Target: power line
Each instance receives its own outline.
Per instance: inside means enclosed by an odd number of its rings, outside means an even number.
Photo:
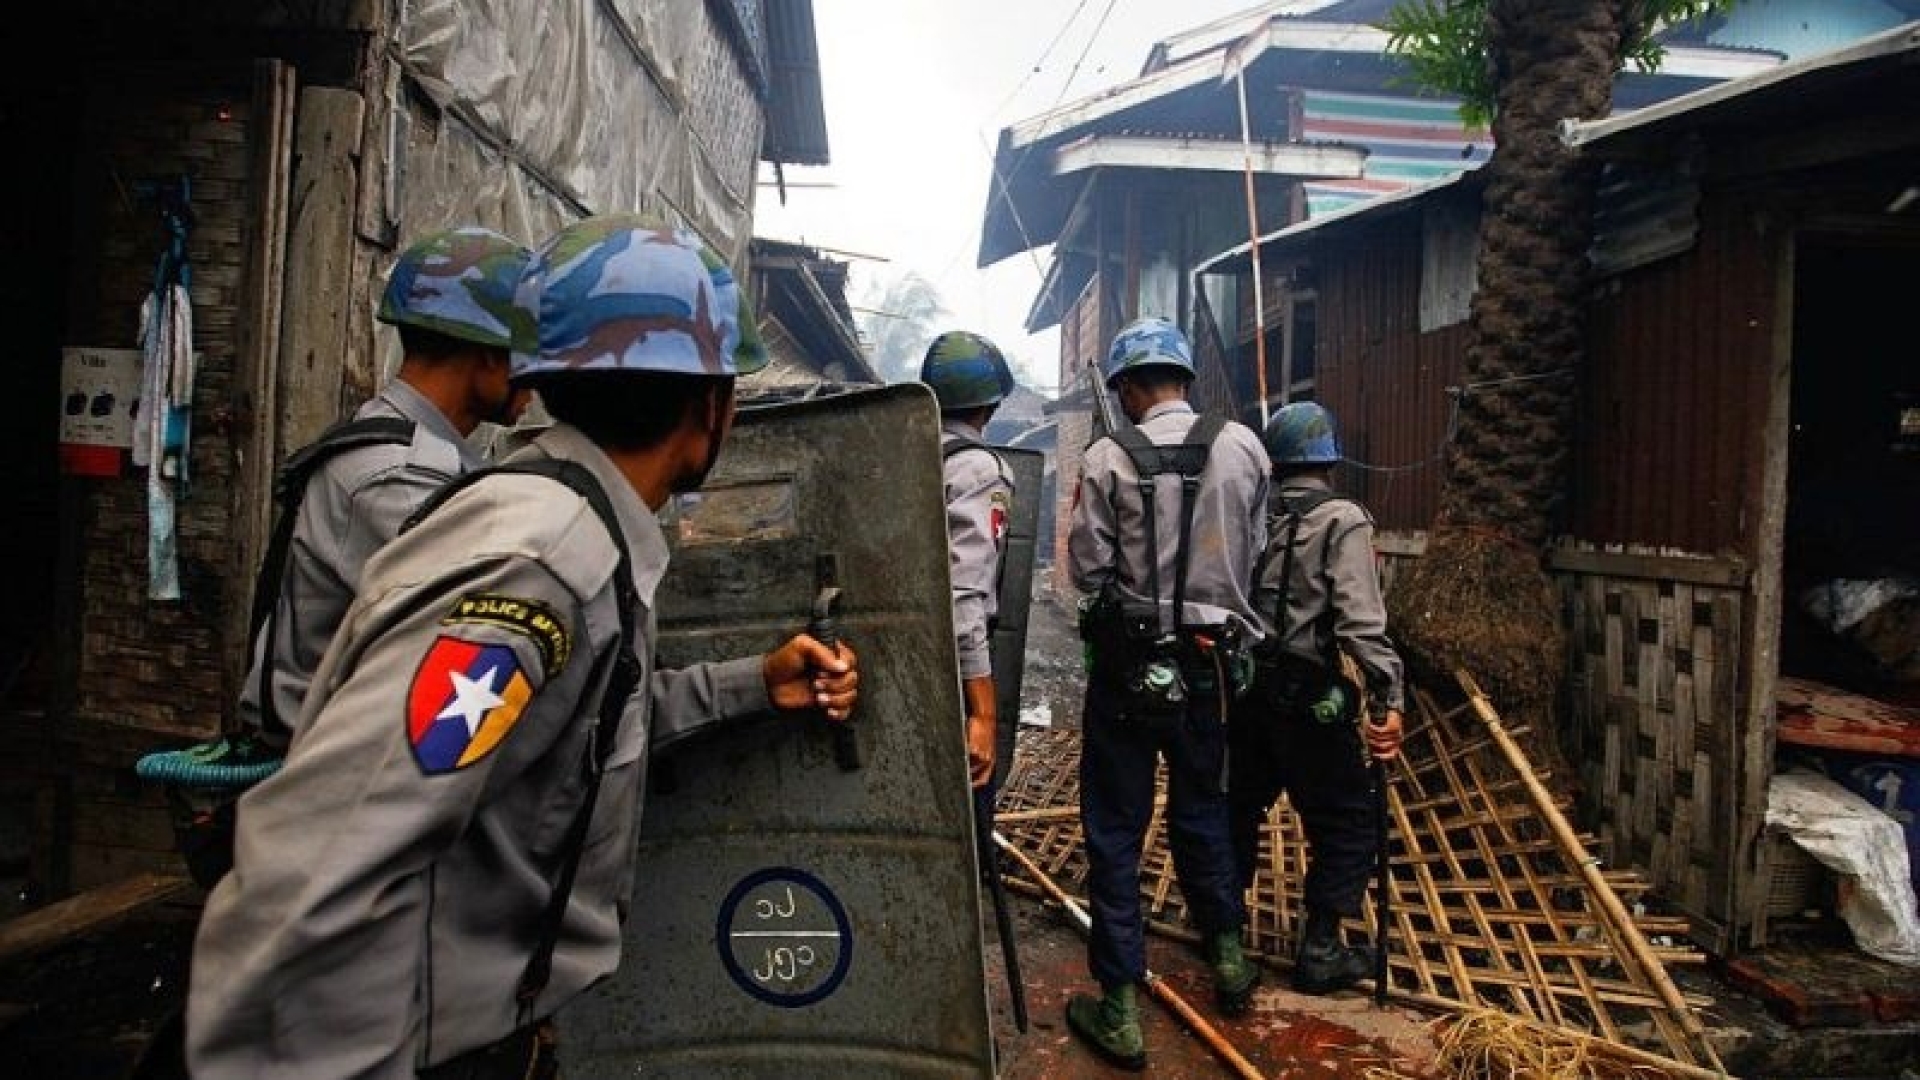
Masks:
[[[1041,263],[1034,243],[1014,204],[1010,187],[1000,170],[994,148],[988,144],[984,132],[978,132],[983,149],[993,169],[995,183],[990,184],[990,200],[994,186],[998,188],[1029,255],[1042,282],[1046,280],[1047,268]],[[1119,0],[1108,0],[1076,59],[1051,108],[1057,108],[1064,99],[1084,61],[1092,49]],[[1077,16],[1085,1],[1081,1],[1068,21],[1069,26]],[[955,259],[948,262],[949,268],[958,257],[957,253]]]
[[[1061,88],[1060,93],[1055,102],[1055,108],[1063,101],[1083,63],[1107,22],[1108,18],[1117,4],[1118,0],[1109,0],[1105,8],[1069,72],[1067,79]]]
[[[1008,107],[1044,67],[1047,61],[1086,8],[1088,0],[1078,0],[1073,9],[1056,31],[1028,70],[988,115],[989,122]],[[944,265],[939,277],[943,281],[951,272],[968,247],[978,243],[978,233],[963,241]],[[1005,178],[999,175],[994,148],[987,141],[985,133],[978,132],[989,166],[995,172],[995,181],[1004,182]],[[1024,225],[1014,210],[1016,226],[1025,238]],[[1045,276],[1045,268],[1039,265],[1037,253],[1032,257],[1043,280]],[[991,181],[989,195],[991,201],[993,183]],[[1111,1],[1107,9],[1110,14],[1112,6]],[[1009,198],[1009,210],[1013,209]]]
[[[1015,86],[988,116],[995,116],[1008,107],[1017,96],[1042,69],[1047,60],[1084,9],[1088,0],[1079,0],[1072,12],[1050,40],[1039,57]]]

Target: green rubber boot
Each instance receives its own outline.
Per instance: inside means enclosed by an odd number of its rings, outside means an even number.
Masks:
[[[1128,984],[1107,989],[1102,997],[1081,994],[1071,997],[1067,1010],[1068,1027],[1106,1062],[1130,1071],[1143,1071],[1147,1062],[1139,1016],[1135,985]]]
[[[1253,991],[1261,979],[1259,968],[1246,955],[1242,943],[1240,930],[1236,928],[1208,935],[1204,944],[1204,954],[1213,971],[1217,1005],[1221,1012],[1228,1016],[1237,1016],[1245,1012],[1251,1001]]]

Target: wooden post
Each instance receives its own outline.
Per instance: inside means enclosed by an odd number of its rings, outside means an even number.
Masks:
[[[368,283],[355,279],[358,176],[356,157],[360,149],[365,103],[358,93],[311,85],[299,91],[295,132],[279,353],[276,461],[307,443],[342,416],[349,358],[366,350],[349,341],[354,304],[366,302]]]
[[[278,464],[279,360],[294,121],[295,72],[281,60],[256,60],[247,134],[250,154],[249,215],[235,382],[238,458],[231,504],[232,530],[224,628],[228,703],[236,700],[252,659],[250,638],[253,582],[271,524],[274,474]]]

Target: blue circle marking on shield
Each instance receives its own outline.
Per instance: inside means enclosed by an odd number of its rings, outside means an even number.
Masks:
[[[850,921],[837,896],[813,875],[795,868],[773,867],[751,873],[732,888],[720,907],[716,939],[723,964],[733,981],[752,997],[771,1005],[786,1008],[804,1007],[826,998],[838,988],[850,967],[853,945]]]

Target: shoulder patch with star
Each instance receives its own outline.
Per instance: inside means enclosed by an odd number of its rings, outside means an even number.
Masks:
[[[437,637],[423,658],[409,688],[406,717],[408,741],[419,768],[428,776],[450,773],[480,761],[497,747],[518,721],[535,690],[511,645],[474,642],[444,633]]]
[[[419,767],[427,775],[447,774],[482,760],[498,746],[520,718],[536,689],[536,677],[542,682],[555,678],[569,662],[572,644],[568,627],[550,607],[537,600],[495,593],[469,593],[460,597],[440,621],[445,630],[436,637],[417,668],[408,692],[406,712],[407,739]],[[506,630],[527,639],[538,651],[540,671],[530,673],[511,644],[474,639],[490,635],[462,632],[462,627],[488,627]]]

